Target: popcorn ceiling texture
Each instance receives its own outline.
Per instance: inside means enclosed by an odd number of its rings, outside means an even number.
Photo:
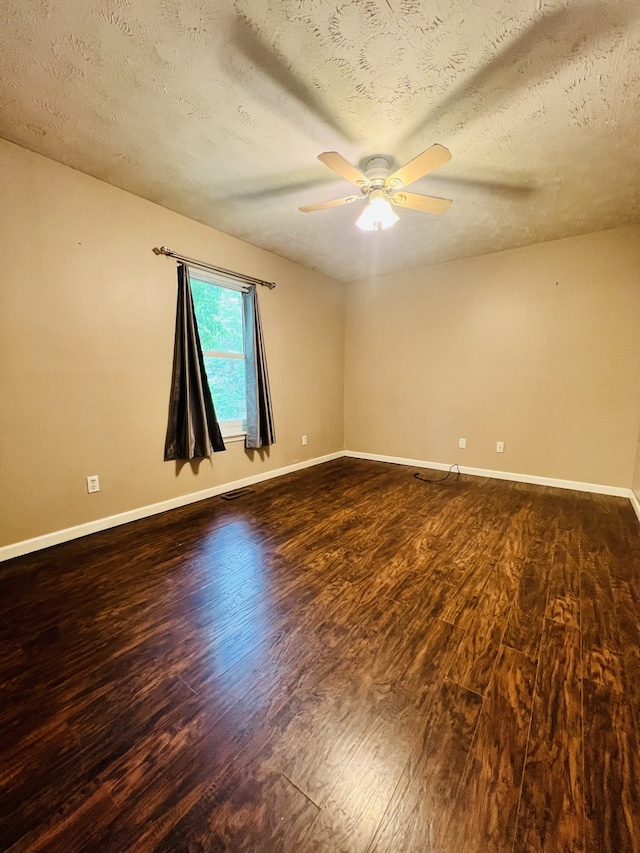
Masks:
[[[3,0],[0,10],[0,136],[233,235],[344,281],[608,228],[640,221],[640,146],[636,138],[640,107],[640,20],[637,0],[591,2],[548,0],[344,0],[82,0]],[[299,213],[298,206],[351,194],[351,187],[315,159],[321,151],[338,150],[354,163],[373,153],[386,153],[402,164],[436,141],[450,148],[453,161],[412,186],[412,191],[453,198],[454,204],[444,218],[402,210],[400,222],[388,232],[365,235],[353,226],[359,209],[351,205],[310,214]]]

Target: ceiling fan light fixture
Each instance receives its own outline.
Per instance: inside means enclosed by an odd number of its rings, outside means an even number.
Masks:
[[[364,210],[356,222],[357,227],[366,231],[375,231],[384,230],[392,226],[397,222],[399,218],[392,208],[390,203],[381,190],[375,190],[370,193],[368,202]]]

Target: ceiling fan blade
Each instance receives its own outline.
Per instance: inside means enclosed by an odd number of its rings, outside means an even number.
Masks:
[[[330,152],[325,152],[319,155],[318,159],[330,168],[339,174],[348,181],[358,186],[369,186],[371,181],[358,169],[337,152],[332,151]]]
[[[364,200],[365,196],[350,196],[342,198],[300,207],[299,210],[303,212],[310,212],[343,205],[358,201]]]
[[[386,183],[389,185],[405,186],[410,184],[452,159],[448,149],[439,144],[434,144],[388,177]]]
[[[451,207],[452,200],[412,193],[399,192],[394,196],[390,196],[390,201],[395,205],[405,208],[409,208],[437,215],[442,215]]]

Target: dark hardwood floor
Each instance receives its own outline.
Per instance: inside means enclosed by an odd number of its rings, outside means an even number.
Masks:
[[[473,853],[549,851],[640,853],[640,527],[628,500],[462,476],[438,486],[418,481],[403,467],[346,458],[255,486],[253,492],[231,502],[216,498],[0,565],[0,851],[25,851],[205,851],[391,853]]]

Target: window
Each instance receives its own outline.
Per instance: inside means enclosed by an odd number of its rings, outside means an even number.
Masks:
[[[191,267],[190,279],[196,317],[207,377],[221,431],[225,437],[246,433],[247,406],[246,399],[244,326],[243,317],[243,289],[241,285],[222,283],[214,275]]]

